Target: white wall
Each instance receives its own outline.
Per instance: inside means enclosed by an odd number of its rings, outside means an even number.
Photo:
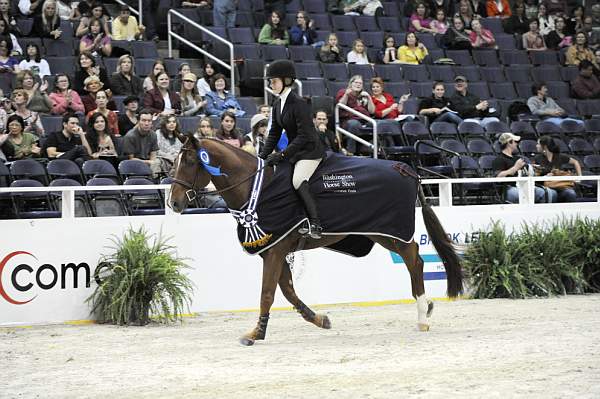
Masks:
[[[180,256],[192,258],[190,276],[196,285],[191,311],[226,310],[257,308],[259,304],[261,272],[261,257],[245,255],[237,241],[234,221],[229,214],[212,215],[185,215],[138,217],[25,220],[0,221],[0,230],[3,234],[0,246],[0,262],[15,251],[27,251],[36,257],[20,254],[6,261],[0,276],[0,301],[0,325],[57,322],[90,318],[89,307],[83,302],[91,293],[95,285],[93,281],[90,288],[85,288],[85,278],[80,271],[78,288],[73,288],[72,272],[67,273],[66,288],[61,289],[60,272],[61,264],[86,262],[94,269],[102,253],[107,253],[111,234],[120,235],[130,226],[144,225],[150,231],[172,236]],[[394,262],[389,252],[378,246],[365,258],[354,258],[325,250],[306,251],[297,256],[294,273],[296,292],[306,304],[319,304],[387,300],[411,298],[410,279],[404,264]],[[532,206],[503,205],[435,208],[447,232],[461,243],[494,220],[500,219],[509,227],[518,227],[523,222],[538,222],[547,221],[561,215],[581,215],[596,218],[600,217],[600,206],[596,203],[536,205]],[[59,282],[52,289],[42,289],[35,280],[37,271],[44,264],[50,264],[58,269]],[[418,208],[415,240],[421,244],[421,254],[434,254],[433,248],[426,244],[427,237]],[[445,296],[445,280],[426,280],[427,295],[431,297]],[[34,284],[29,290],[23,292],[16,290],[11,280],[13,272],[20,264],[30,265],[33,271],[21,270],[16,274],[18,285]],[[40,273],[41,284],[48,284],[52,279],[52,271],[47,268]],[[438,262],[427,262],[426,273],[444,270]],[[279,292],[274,306],[290,306]],[[25,304],[13,304],[6,300],[5,295],[15,301],[31,301]]]

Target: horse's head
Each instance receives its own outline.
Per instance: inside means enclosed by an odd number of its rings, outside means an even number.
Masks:
[[[178,139],[184,144],[176,160],[176,168],[173,182],[171,186],[170,205],[175,212],[180,213],[195,199],[198,191],[208,185],[210,181],[210,175],[200,163],[198,156],[198,150],[200,147],[200,142],[191,134],[185,135],[178,135]]]

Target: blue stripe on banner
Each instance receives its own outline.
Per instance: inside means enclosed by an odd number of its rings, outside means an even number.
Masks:
[[[440,257],[436,254],[422,254],[421,257],[425,263],[432,262],[442,262]],[[401,256],[396,253],[390,251],[390,253],[392,257],[393,263],[397,263],[404,264],[404,260],[401,257]]]
[[[424,272],[424,277],[423,275],[425,281],[438,280],[446,280],[446,273],[442,271],[437,272]],[[425,263],[434,263],[432,262],[440,263],[442,262],[440,257],[436,254],[422,254],[421,257]],[[390,251],[392,258],[394,264],[404,264],[404,260],[396,253]]]
[[[446,273],[444,272],[424,272],[424,279],[425,281],[430,280],[446,280]]]

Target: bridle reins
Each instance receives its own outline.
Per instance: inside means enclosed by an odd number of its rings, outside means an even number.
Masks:
[[[199,173],[200,168],[197,168],[195,172],[193,185],[186,181],[175,178],[171,179],[172,183],[178,184],[186,188],[187,190],[185,193],[188,200],[190,202],[194,201],[198,196],[207,195],[213,195],[220,194],[227,191],[231,190],[235,188],[254,177],[259,172],[267,167],[266,163],[263,167],[259,168],[255,171],[247,176],[241,180],[222,189],[215,190],[209,191],[204,191],[201,189],[196,189],[195,187],[198,179]],[[182,147],[181,151],[191,151],[195,152],[195,150],[190,148]],[[177,169],[182,165],[178,164]]]

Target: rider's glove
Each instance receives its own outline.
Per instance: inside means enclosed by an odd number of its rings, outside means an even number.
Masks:
[[[284,153],[282,152],[275,152],[270,154],[269,154],[266,159],[266,163],[268,166],[272,166],[276,165],[281,162],[284,158]]]

